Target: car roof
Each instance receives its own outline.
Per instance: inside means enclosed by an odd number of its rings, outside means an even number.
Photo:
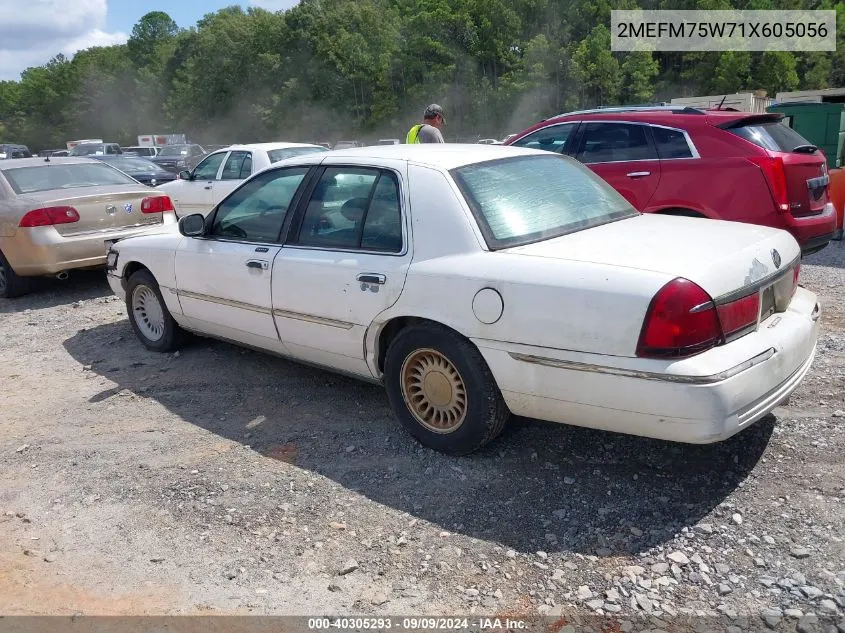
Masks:
[[[222,148],[227,150],[232,149],[243,149],[262,150],[267,151],[279,149],[285,149],[297,147],[322,147],[318,145],[306,143],[284,142],[267,142],[263,143],[241,144],[235,144]]]
[[[23,158],[8,160],[3,162],[1,168],[4,170],[23,167],[42,166],[48,166],[52,164],[68,164],[95,163],[102,162],[100,160],[84,157],[48,157],[33,157],[31,158]]]
[[[551,117],[534,125],[532,129],[542,127],[557,122],[562,122],[571,120],[618,121],[627,121],[649,123],[672,126],[686,126],[704,123],[716,125],[750,117],[770,117],[775,121],[776,115],[769,113],[758,113],[724,110],[701,110],[697,112],[690,112],[679,109],[673,111],[665,109],[617,110],[610,108],[605,111],[598,110],[564,113]]]
[[[438,143],[436,144],[414,144],[380,145],[334,150],[316,155],[329,161],[338,158],[400,160],[424,166],[446,170],[474,163],[522,155],[551,156],[547,151],[500,145]]]

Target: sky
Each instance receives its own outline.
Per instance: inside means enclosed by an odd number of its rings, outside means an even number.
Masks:
[[[276,11],[291,8],[298,0],[51,0],[0,0],[0,80],[17,80],[26,68],[45,64],[59,52],[69,57],[79,50],[91,47],[125,43],[133,27],[142,16],[150,11],[161,10],[167,12],[180,27],[187,28],[195,25],[198,19],[221,8],[237,4],[245,8],[251,6]]]

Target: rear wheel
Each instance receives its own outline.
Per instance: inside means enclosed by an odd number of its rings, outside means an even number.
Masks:
[[[30,283],[29,279],[18,276],[1,252],[0,254],[0,298],[13,298],[27,293],[30,288]]]
[[[391,343],[385,358],[385,382],[391,406],[405,428],[424,445],[435,450],[454,455],[468,454],[488,443],[500,434],[509,418],[510,414],[491,372],[477,348],[468,341],[444,328],[432,325],[416,325],[401,331]]]
[[[168,352],[180,348],[184,341],[185,333],[174,320],[166,306],[154,277],[148,270],[140,270],[131,275],[127,284],[126,302],[129,319],[132,327],[141,342],[149,349],[160,352]]]

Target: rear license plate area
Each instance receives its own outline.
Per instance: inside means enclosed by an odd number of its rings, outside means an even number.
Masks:
[[[761,305],[760,322],[763,322],[776,312],[776,297],[774,284],[765,288],[761,292],[761,299],[760,301]]]

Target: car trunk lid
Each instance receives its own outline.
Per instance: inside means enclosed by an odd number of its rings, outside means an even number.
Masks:
[[[126,185],[95,187],[96,191],[85,195],[79,189],[62,191],[52,190],[27,194],[26,198],[31,208],[69,206],[77,210],[81,219],[77,222],[55,225],[55,229],[62,235],[69,236],[102,231],[117,231],[130,228],[160,224],[163,222],[163,213],[142,213],[141,207],[143,198],[158,195],[148,189],[127,189]]]
[[[791,266],[800,259],[800,247],[793,237],[785,231],[768,227],[708,219],[643,214],[637,217],[610,223],[556,238],[499,251],[518,255],[587,262],[614,267],[624,267],[663,273],[668,278],[683,277],[699,285],[715,300],[737,297],[766,288],[787,278],[792,283]],[[777,311],[785,310],[786,306],[781,298],[777,303]]]

